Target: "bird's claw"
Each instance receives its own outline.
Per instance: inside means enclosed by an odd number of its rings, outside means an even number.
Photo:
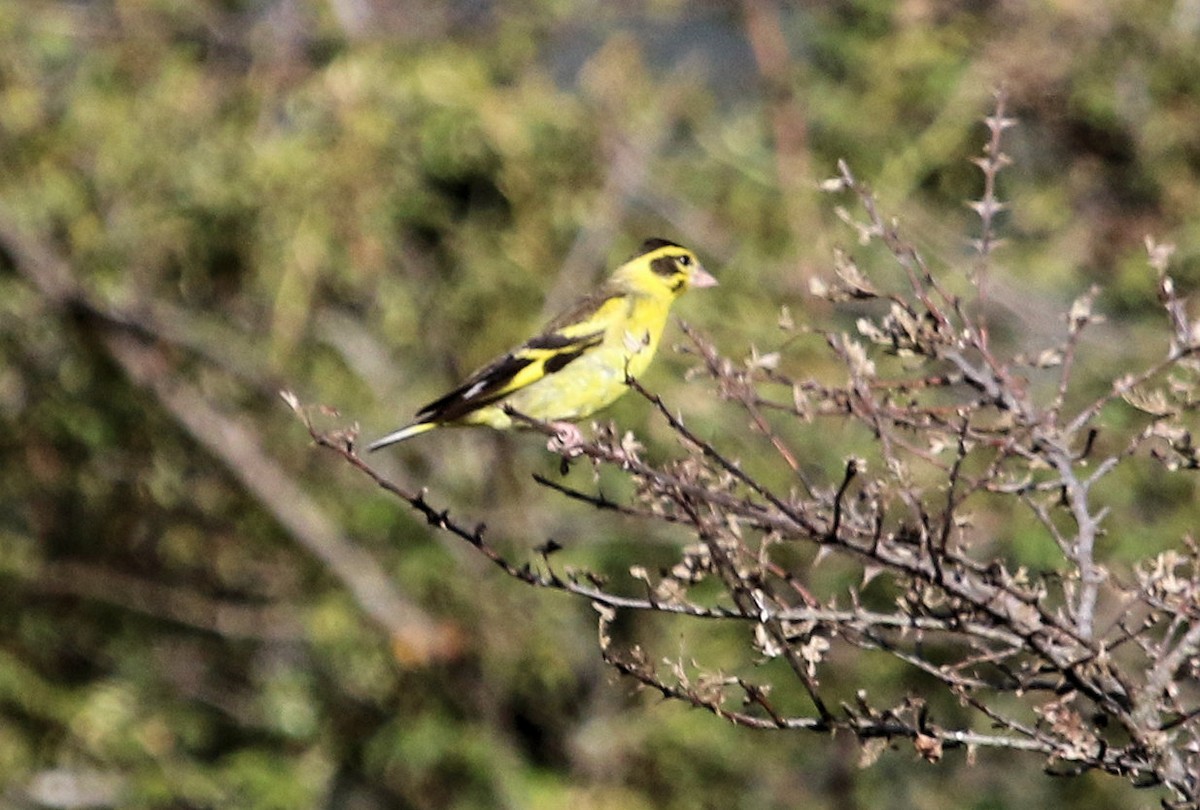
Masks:
[[[583,454],[583,445],[585,441],[583,434],[577,426],[569,422],[554,422],[552,425],[556,434],[547,442],[547,449],[562,456],[566,459],[573,459]]]

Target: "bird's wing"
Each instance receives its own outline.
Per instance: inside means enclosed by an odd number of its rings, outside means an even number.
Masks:
[[[423,407],[416,415],[418,422],[453,422],[476,410],[495,403],[510,394],[562,369],[591,349],[602,343],[609,323],[619,315],[624,305],[619,292],[603,289],[583,299],[550,322],[542,333],[485,366],[454,390]]]

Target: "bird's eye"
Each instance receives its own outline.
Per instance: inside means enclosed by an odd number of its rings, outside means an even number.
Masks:
[[[680,265],[686,267],[691,265],[692,261],[691,257],[687,255],[679,256],[677,260]]]

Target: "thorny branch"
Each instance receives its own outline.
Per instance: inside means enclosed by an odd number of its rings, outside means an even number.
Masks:
[[[1190,684],[1200,670],[1200,564],[1194,544],[1153,556],[1122,570],[1104,558],[1099,542],[1108,528],[1109,507],[1098,492],[1125,464],[1151,456],[1171,471],[1200,469],[1200,452],[1185,421],[1200,405],[1196,355],[1200,338],[1167,273],[1170,248],[1147,242],[1170,332],[1163,357],[1119,378],[1099,398],[1082,397],[1075,376],[1087,359],[1079,336],[1095,321],[1096,290],[1088,290],[1068,309],[1059,345],[1010,351],[993,344],[982,316],[986,263],[996,247],[997,173],[1008,163],[1001,137],[1012,124],[999,93],[982,158],[983,197],[972,205],[982,223],[977,266],[961,274],[973,284],[975,299],[967,303],[952,293],[844,163],[824,190],[849,194],[859,213],[839,212],[863,242],[882,242],[900,272],[869,277],[846,251],[835,255],[834,278],[813,282],[814,293],[834,302],[855,302],[859,336],[819,331],[845,378],[840,384],[789,375],[781,350],[731,361],[697,330],[684,326],[698,370],[751,433],[706,438],[660,397],[629,379],[677,438],[680,459],[649,462],[635,438],[605,425],[572,452],[596,468],[614,468],[634,484],[634,496],[618,501],[583,487],[536,475],[538,483],[561,495],[642,524],[669,523],[688,528],[693,537],[673,566],[654,573],[635,565],[625,586],[584,570],[559,573],[552,559],[557,543],[540,546],[535,563],[514,563],[492,545],[482,524],[473,527],[431,504],[425,492],[396,485],[358,458],[352,434],[321,433],[292,395],[286,396],[318,444],[336,453],[439,528],[470,544],[507,574],[527,584],[588,598],[600,613],[599,646],[605,661],[643,687],[749,728],[853,733],[861,740],[909,740],[920,755],[935,762],[950,748],[1005,748],[1041,754],[1055,774],[1100,770],[1145,786],[1163,786],[1166,805],[1185,807],[1200,801],[1200,692]],[[746,626],[746,671],[732,672],[678,659],[658,659],[637,643],[618,645],[609,629],[620,610]],[[843,679],[837,650],[887,656],[920,678],[920,694],[871,695]],[[986,508],[1031,513],[1053,567],[1032,572],[1004,546],[1004,527],[974,525],[973,512]],[[862,430],[840,465],[819,465],[798,450],[805,433],[833,420]],[[856,587],[844,576],[819,579],[812,568],[832,556],[862,576]],[[1127,409],[1126,428],[1108,426],[1101,418],[1117,407]],[[767,675],[755,666],[777,658],[789,676]],[[1052,368],[1058,372],[1043,385],[1025,375]],[[553,434],[551,426],[513,414],[529,428]],[[796,329],[786,311],[780,321],[785,333]]]

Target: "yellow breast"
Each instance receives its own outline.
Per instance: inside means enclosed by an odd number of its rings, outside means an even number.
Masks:
[[[625,310],[610,323],[600,344],[563,368],[512,394],[501,403],[481,409],[468,417],[469,421],[501,428],[510,426],[511,420],[503,411],[503,403],[530,417],[550,421],[582,419],[609,405],[627,391],[626,376],[639,377],[647,370],[655,353],[666,322],[669,305],[649,297],[629,296],[625,302]]]

